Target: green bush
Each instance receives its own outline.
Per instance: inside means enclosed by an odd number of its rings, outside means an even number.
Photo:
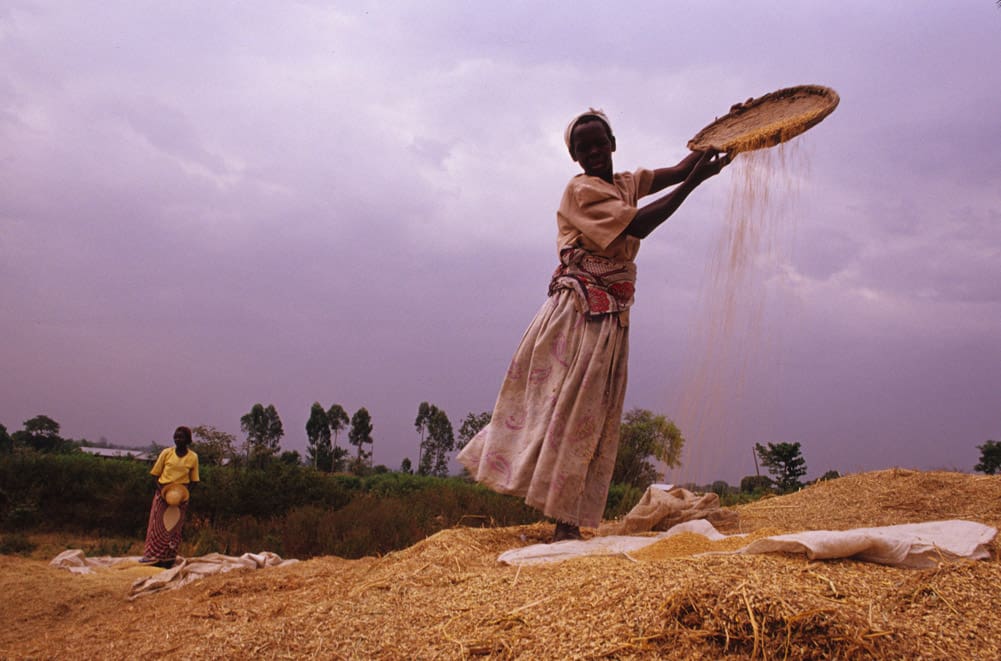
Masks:
[[[744,493],[763,493],[772,491],[775,483],[772,479],[766,476],[756,475],[751,476],[746,476],[741,479],[740,487],[740,491]]]
[[[763,497],[772,493],[769,491],[761,491],[757,491],[748,493],[739,491],[734,491],[720,497],[720,503],[722,507],[732,507],[738,505],[745,504],[759,500]]]
[[[17,554],[20,555],[28,555],[36,548],[36,544],[32,542],[22,533],[8,533],[0,538],[0,554],[11,555]]]
[[[36,527],[39,523],[38,507],[33,503],[29,501],[24,501],[15,504],[6,511],[3,519],[4,527],[10,530],[26,530]]]
[[[645,492],[647,490],[630,484],[612,484],[609,491],[604,514],[604,518],[609,519],[616,519],[626,515],[639,501]]]
[[[0,483],[4,484],[7,497],[0,515],[0,525],[7,529],[75,529],[107,534],[133,535],[145,526],[152,489],[152,479],[148,474],[149,466],[137,461],[99,458],[80,453],[68,454],[47,454],[24,452],[0,457]]]
[[[116,557],[129,555],[133,552],[133,548],[139,545],[135,538],[104,537],[93,543],[83,545],[82,549],[87,556],[109,556]]]

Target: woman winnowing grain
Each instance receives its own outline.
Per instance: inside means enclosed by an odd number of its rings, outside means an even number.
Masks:
[[[672,215],[694,189],[729,163],[729,156],[711,151],[693,152],[673,167],[613,174],[612,156],[617,144],[606,114],[592,109],[573,118],[563,135],[572,159],[584,169],[567,184],[557,215],[557,244],[560,263],[549,284],[549,296],[527,329],[507,371],[489,424],[472,439],[457,457],[476,480],[499,492],[525,497],[525,502],[557,521],[553,541],[581,538],[579,526],[595,527],[600,523],[615,463],[627,377],[628,313],[633,300],[636,268],[634,262],[641,240]],[[677,184],[671,192],[641,208],[636,207],[638,199]]]

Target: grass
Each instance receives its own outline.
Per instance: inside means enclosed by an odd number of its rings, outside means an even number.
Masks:
[[[102,537],[70,532],[39,532],[27,533],[19,532],[0,535],[0,555],[18,555],[32,559],[48,561],[67,549],[82,549],[88,557],[107,556],[122,556],[141,555],[144,540],[119,537]],[[19,549],[9,543],[12,538]]]

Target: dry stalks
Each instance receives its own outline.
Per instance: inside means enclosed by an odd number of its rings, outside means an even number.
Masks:
[[[455,659],[482,658],[511,659],[1001,659],[1001,634],[996,624],[997,595],[1001,586],[1001,566],[995,553],[990,561],[944,564],[930,570],[906,570],[851,561],[810,562],[800,556],[686,555],[680,540],[667,556],[586,558],[551,566],[518,568],[499,565],[495,557],[504,550],[546,540],[551,526],[537,525],[495,529],[451,529],[435,535],[410,548],[378,558],[320,558],[285,567],[215,576],[179,589],[127,602],[126,595],[132,578],[123,572],[81,576],[48,567],[45,561],[0,556],[0,588],[7,597],[0,605],[0,656],[7,658],[59,658],[68,653],[81,658],[120,659],[181,654],[194,658]],[[996,527],[1001,523],[1001,478],[893,470],[849,476],[738,509],[745,529],[757,533],[825,528],[837,529],[951,517],[973,518]],[[714,550],[711,544],[689,539],[689,553]]]

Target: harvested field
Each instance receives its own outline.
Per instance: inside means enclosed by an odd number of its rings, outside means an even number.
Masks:
[[[708,546],[692,538],[638,557],[585,558],[547,567],[507,567],[494,562],[500,551],[545,540],[550,526],[536,525],[497,529],[451,529],[389,556],[348,561],[330,556],[287,567],[214,576],[177,590],[127,601],[132,569],[81,576],[48,567],[45,561],[0,556],[0,589],[6,597],[0,608],[0,657],[53,658],[64,656],[119,659],[176,655],[205,658],[457,659],[461,658],[736,659],[1001,659],[1001,627],[996,626],[1001,576],[996,540],[989,561],[944,564],[929,570],[905,570],[851,561],[811,562],[800,556],[691,556]],[[836,529],[957,518],[1001,526],[1001,476],[889,470],[849,476],[738,508],[743,531],[791,532],[812,529]]]

